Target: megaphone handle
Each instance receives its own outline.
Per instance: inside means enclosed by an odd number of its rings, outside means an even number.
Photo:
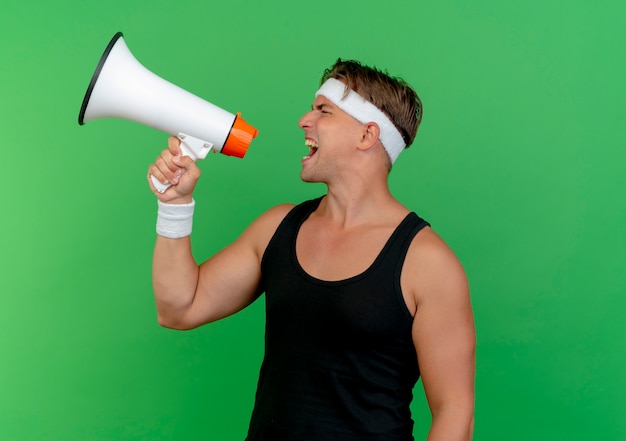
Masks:
[[[164,193],[171,185],[170,183],[164,184],[159,181],[154,175],[151,175],[151,180],[154,186],[159,193]]]
[[[189,156],[195,161],[197,160],[197,156],[194,153],[180,136],[179,137],[181,140],[180,146],[183,156]],[[154,186],[159,193],[164,193],[171,185],[170,183],[162,184],[155,176],[151,175],[151,179]],[[184,174],[184,169],[183,172]]]

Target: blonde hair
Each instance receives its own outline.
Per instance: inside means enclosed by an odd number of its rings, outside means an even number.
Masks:
[[[407,82],[400,78],[391,76],[386,72],[373,67],[368,67],[355,60],[343,60],[339,58],[332,66],[324,71],[320,83],[323,84],[328,78],[334,78],[345,82],[348,87],[376,106],[389,117],[400,133],[408,148],[413,142],[422,118],[422,103],[417,93]]]

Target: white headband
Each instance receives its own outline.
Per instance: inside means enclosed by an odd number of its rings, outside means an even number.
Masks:
[[[401,135],[395,126],[387,116],[377,107],[354,91],[350,89],[348,95],[344,97],[345,91],[347,86],[342,82],[333,78],[329,78],[320,88],[314,96],[323,95],[345,112],[360,122],[364,124],[368,122],[376,122],[380,129],[380,139],[393,164],[406,145]]]

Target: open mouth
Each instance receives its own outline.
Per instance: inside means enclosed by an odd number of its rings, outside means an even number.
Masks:
[[[308,139],[305,140],[305,145],[310,148],[309,149],[309,153],[302,159],[307,159],[311,157],[316,153],[318,149],[317,144],[315,141]]]

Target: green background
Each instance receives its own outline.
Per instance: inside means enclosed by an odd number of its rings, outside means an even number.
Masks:
[[[317,1],[76,1],[36,2],[9,0],[0,5],[0,119],[3,182],[0,223],[0,440],[242,440],[246,432],[262,353],[263,302],[219,323],[189,332],[170,331],[157,326],[150,276],[156,204],[145,183],[146,168],[165,146],[167,135],[131,122],[109,119],[78,126],[77,116],[87,84],[109,39],[120,30],[135,57],[156,74],[234,113],[238,111],[260,131],[244,160],[214,154],[202,162],[194,234],[194,254],[201,261],[234,239],[260,212],[280,202],[297,202],[323,193],[324,187],[299,182],[300,158],[307,153],[297,119],[309,108],[321,74],[337,57],[356,58],[401,76],[417,87],[426,110],[415,144],[399,158],[390,178],[393,192],[404,203],[429,220],[460,257],[469,275],[478,332],[475,440],[626,440],[626,327],[623,315],[626,308],[625,85],[626,3],[621,0],[575,1]],[[430,421],[420,382],[413,407],[416,439],[425,439]]]

